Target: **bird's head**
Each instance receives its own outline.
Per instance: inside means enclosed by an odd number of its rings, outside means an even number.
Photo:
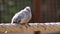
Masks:
[[[26,6],[24,10],[32,11],[30,10],[32,9],[28,6]]]

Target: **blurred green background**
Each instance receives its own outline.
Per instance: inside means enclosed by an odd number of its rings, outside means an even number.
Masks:
[[[14,14],[16,13],[27,6],[33,7],[32,6],[32,0],[0,0],[0,15],[1,13],[0,18],[0,22],[3,23],[7,23],[11,22],[11,20]]]

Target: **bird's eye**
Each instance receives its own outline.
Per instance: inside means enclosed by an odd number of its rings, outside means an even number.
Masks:
[[[31,10],[27,9],[25,9],[29,11]]]

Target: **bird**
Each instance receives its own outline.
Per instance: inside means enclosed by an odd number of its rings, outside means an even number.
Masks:
[[[11,21],[11,24],[15,23],[18,24],[22,24],[22,25],[26,24],[31,20],[32,16],[31,10],[30,6],[26,6],[25,8],[16,13],[13,17]]]

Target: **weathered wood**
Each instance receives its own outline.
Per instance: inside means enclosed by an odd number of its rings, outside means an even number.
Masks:
[[[26,26],[23,26],[18,24],[0,24],[0,32],[32,32],[32,31],[60,31],[60,23],[59,24],[55,24],[55,23],[53,25],[49,23],[47,25],[46,23],[29,23],[30,26],[27,27]],[[49,24],[49,25],[48,25]]]
[[[40,19],[41,15],[40,17],[40,0],[33,0],[33,18],[32,16],[34,23],[38,23],[41,22]]]
[[[40,4],[41,6],[40,2],[42,1],[38,0],[33,0],[34,11],[33,14],[33,19],[34,23],[38,23],[41,22],[40,19],[41,15],[40,17]],[[36,31],[35,30],[35,34],[40,34],[40,32]]]

